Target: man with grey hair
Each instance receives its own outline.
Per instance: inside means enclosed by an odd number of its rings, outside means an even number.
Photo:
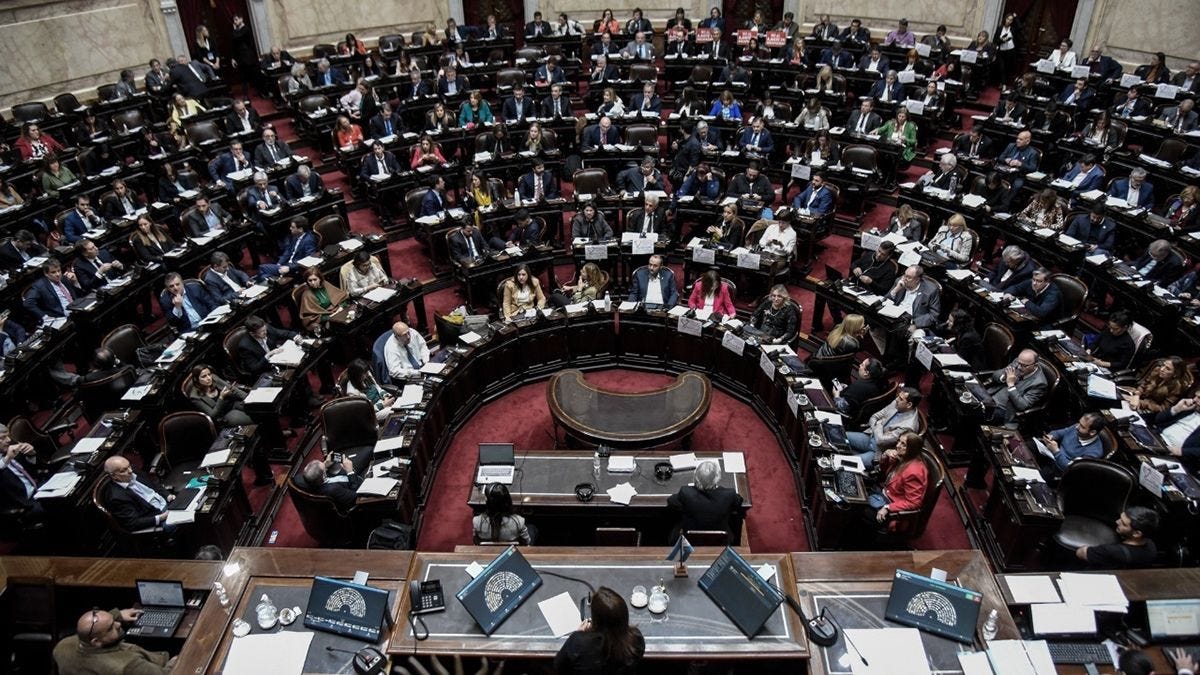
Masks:
[[[959,187],[955,179],[957,175],[956,171],[957,159],[953,153],[947,152],[942,155],[937,166],[924,174],[918,179],[917,184],[926,188],[930,187],[942,190],[956,192]]]
[[[319,196],[324,190],[323,180],[318,173],[312,171],[308,164],[300,164],[293,175],[288,177],[284,186],[285,197],[290,200],[295,200],[311,196]]]
[[[1146,182],[1147,174],[1145,169],[1138,167],[1132,170],[1128,178],[1119,179],[1113,182],[1108,191],[1109,196],[1118,199],[1123,200],[1131,207],[1150,209],[1154,204],[1152,184]]]
[[[252,219],[262,224],[263,212],[275,209],[281,206],[283,201],[276,188],[269,184],[267,174],[260,170],[253,174],[254,184],[247,190],[245,202]]]
[[[659,212],[658,207],[659,199],[657,195],[645,194],[643,208],[630,214],[628,218],[626,231],[638,233],[644,236],[668,234],[664,215]]]
[[[1025,251],[1015,245],[1009,245],[1004,248],[1001,255],[1001,261],[987,277],[987,282],[993,289],[1003,291],[1031,278],[1033,272],[1038,266]]]
[[[1165,287],[1174,281],[1180,274],[1183,268],[1182,256],[1172,248],[1170,241],[1163,239],[1158,239],[1150,243],[1144,253],[1131,264],[1143,278],[1161,286]]]
[[[363,477],[357,474],[349,457],[342,457],[340,463],[334,462],[334,453],[329,453],[324,462],[314,459],[304,466],[302,473],[305,488],[311,492],[328,497],[333,501],[338,510],[344,513],[354,506],[357,496],[357,490],[363,481]]]
[[[674,543],[680,534],[695,531],[725,531],[730,544],[735,541],[734,531],[740,529],[742,498],[734,489],[720,485],[722,474],[719,464],[714,460],[701,461],[695,471],[695,486],[683,486],[678,492],[667,499],[669,507],[680,513],[680,524],[673,530],[669,543]]]

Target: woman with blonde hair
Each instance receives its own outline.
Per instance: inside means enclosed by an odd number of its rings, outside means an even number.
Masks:
[[[887,233],[899,233],[908,241],[920,241],[922,237],[922,224],[916,217],[913,207],[907,203],[899,206],[890,219]]]
[[[850,353],[855,353],[860,349],[861,340],[867,331],[865,317],[858,314],[848,314],[830,331],[824,344],[820,346],[814,356],[818,358],[831,358]]]

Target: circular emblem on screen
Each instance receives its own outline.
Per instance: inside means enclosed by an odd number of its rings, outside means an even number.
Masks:
[[[916,616],[926,616],[931,615],[940,623],[947,626],[954,626],[957,621],[955,608],[948,598],[941,594],[930,591],[923,591],[913,596],[906,605],[906,612]]]
[[[347,588],[341,588],[331,593],[327,599],[325,605],[326,610],[334,612],[339,612],[343,609],[347,609],[352,616],[358,618],[362,618],[366,616],[366,602],[360,592]]]
[[[485,604],[490,611],[494,612],[503,603],[503,591],[515,592],[523,586],[522,580],[517,574],[507,571],[500,571],[487,580],[484,591]]]

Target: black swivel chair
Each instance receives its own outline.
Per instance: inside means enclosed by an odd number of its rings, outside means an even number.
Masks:
[[[1064,520],[1054,538],[1058,545],[1072,552],[1082,546],[1094,546],[1114,543],[1119,540],[1113,524],[1125,509],[1135,483],[1134,475],[1128,469],[1106,460],[1083,458],[1069,464],[1060,481],[1058,492]]]

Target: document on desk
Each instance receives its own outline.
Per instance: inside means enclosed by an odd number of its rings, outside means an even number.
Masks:
[[[725,451],[722,455],[722,462],[725,473],[746,473],[746,469],[744,453],[739,451]]]
[[[1061,603],[1061,597],[1051,577],[1044,575],[1017,576],[1017,575],[1003,577],[1015,604]]]
[[[468,345],[472,345],[482,340],[482,336],[481,336],[473,331],[469,331],[464,333],[459,336],[462,341]]]
[[[1091,634],[1096,632],[1095,613],[1091,607],[1061,603],[1031,605],[1031,618],[1034,635],[1054,635]]]
[[[89,455],[99,450],[105,441],[106,437],[86,437],[78,440],[70,452],[71,455]]]
[[[392,406],[393,409],[399,409],[414,406],[422,402],[424,390],[421,385],[405,385],[399,397],[397,397]]]
[[[828,423],[837,426],[843,426],[843,419],[840,414],[821,410],[813,410],[814,414],[818,421]]]
[[[695,469],[698,464],[698,460],[694,452],[671,454],[669,460],[673,469],[677,471],[691,469]]]
[[[995,672],[1004,675],[1055,675],[1056,670],[1049,656],[1048,647],[1044,641],[996,640],[988,643],[988,657]]]
[[[133,401],[140,401],[149,393],[153,386],[148,384],[130,387],[122,396],[122,400]]]
[[[1014,480],[1024,480],[1028,482],[1036,482],[1045,483],[1046,481],[1037,468],[1014,466],[1012,468]]]
[[[970,369],[970,364],[957,353],[938,353],[932,357],[944,368],[953,368],[957,367]]]
[[[1087,392],[1089,396],[1109,399],[1114,400],[1119,400],[1114,382],[1095,374],[1091,374],[1088,378]]]
[[[575,631],[581,623],[581,616],[577,605],[568,592],[564,592],[558,595],[538,603],[538,607],[555,638],[562,637]]]
[[[903,307],[890,302],[885,302],[883,306],[878,309],[878,313],[884,317],[895,318],[899,318],[907,313]]]
[[[275,675],[301,675],[307,655],[314,633],[305,631],[282,631],[271,633],[249,635],[232,640],[229,651],[222,671],[224,675],[261,675],[261,673],[271,673]]]
[[[993,671],[986,652],[958,652],[959,663],[964,675],[994,675]]]
[[[268,359],[271,364],[276,365],[293,367],[298,365],[303,361],[305,353],[304,348],[295,342],[289,340],[281,346],[279,351],[271,355]]]
[[[849,660],[854,675],[927,675],[931,673],[919,630],[912,628],[881,628],[879,629],[845,629],[845,634],[853,643],[863,658],[859,660],[850,654]]]
[[[38,499],[59,497],[72,491],[76,485],[83,477],[69,470],[61,472],[55,474],[40,487],[34,495],[34,498]]]
[[[272,404],[282,391],[282,387],[256,387],[249,392],[244,400],[245,404]]]
[[[629,482],[625,482],[610,488],[606,491],[613,503],[625,505],[629,505],[633,496],[637,494],[636,490]]]
[[[223,465],[228,463],[231,454],[231,450],[227,448],[226,449],[210,452],[204,456],[200,464],[200,468]]]
[[[436,362],[432,361],[423,365],[418,371],[423,374],[436,375],[440,374],[445,369],[447,364],[444,362]]]
[[[1069,604],[1086,605],[1094,608],[1103,607],[1103,611],[1127,611],[1129,602],[1116,575],[1108,574],[1060,573],[1058,583],[1064,602]]]
[[[387,301],[397,293],[396,289],[384,287],[380,287],[371,290],[363,295],[363,298],[372,302],[379,303]]]
[[[397,479],[388,477],[371,477],[363,480],[356,492],[361,495],[376,496],[386,496],[391,490],[397,486],[399,482]]]

